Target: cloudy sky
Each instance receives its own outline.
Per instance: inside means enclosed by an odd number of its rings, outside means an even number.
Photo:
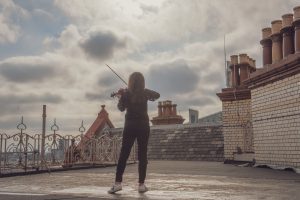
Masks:
[[[88,129],[104,103],[115,126],[123,126],[124,114],[119,112],[116,107],[117,100],[110,98],[110,93],[125,85],[106,67],[105,63],[110,64],[125,80],[133,71],[140,71],[145,75],[147,87],[161,93],[161,100],[169,99],[178,104],[178,111],[188,120],[188,108],[199,110],[199,117],[221,111],[221,103],[215,94],[225,86],[224,69],[223,39],[226,34],[227,54],[247,53],[257,61],[259,67],[261,63],[261,49],[259,43],[262,28],[269,26],[272,20],[280,19],[281,15],[292,12],[293,7],[299,5],[296,0],[184,0],[109,0],[0,0],[0,132],[14,132],[19,119],[23,116],[30,132],[39,131],[41,127],[42,104],[47,104],[48,112],[47,118],[49,127],[55,117],[62,132],[77,132],[82,119]],[[149,114],[152,118],[157,112],[156,103],[149,103]]]

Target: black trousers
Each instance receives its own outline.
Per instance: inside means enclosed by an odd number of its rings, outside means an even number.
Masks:
[[[150,129],[148,121],[128,121],[130,122],[125,122],[125,126],[123,132],[122,146],[118,162],[115,181],[118,182],[122,182],[122,179],[124,171],[126,167],[126,163],[128,158],[131,151],[131,149],[136,139],[137,139],[138,149],[138,161],[139,183],[144,183],[145,180],[148,161],[147,156],[147,149]]]

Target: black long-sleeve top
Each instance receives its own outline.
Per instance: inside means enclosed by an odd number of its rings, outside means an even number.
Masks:
[[[147,105],[147,101],[150,100],[150,101],[154,101],[160,97],[160,94],[152,90],[146,89],[144,89],[144,90],[139,98],[140,98],[140,101],[134,103],[131,101],[132,95],[128,90],[123,94],[119,100],[118,105],[118,109],[123,112],[126,108],[126,112],[125,119],[127,121],[138,120],[142,120],[149,121]]]

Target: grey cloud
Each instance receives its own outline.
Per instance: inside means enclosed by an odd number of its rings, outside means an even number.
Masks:
[[[4,94],[0,95],[0,113],[3,114],[10,114],[19,113],[21,110],[26,113],[34,110],[34,105],[38,104],[42,105],[47,103],[54,104],[58,104],[64,101],[64,100],[61,96],[53,94],[47,93],[40,95],[32,94],[20,95],[10,94],[6,95]]]
[[[102,75],[98,80],[97,84],[100,86],[109,87],[111,88],[119,83],[120,80],[113,74],[112,73],[108,74],[110,73],[106,73]]]
[[[105,72],[100,74],[96,84],[95,85],[94,91],[90,91],[85,93],[85,97],[87,100],[94,101],[104,100],[111,99],[110,94],[111,96],[111,93],[119,89],[117,88],[120,87],[120,81],[113,73],[109,72]]]
[[[43,64],[27,63],[19,64],[21,63],[13,63],[5,62],[1,64],[0,65],[0,72],[3,77],[7,80],[9,81],[22,83],[31,82],[38,82],[43,81],[46,79],[54,77],[57,73],[54,68],[48,65]]]
[[[124,48],[126,45],[126,41],[123,39],[118,38],[114,33],[110,32],[105,32],[97,31],[99,32],[94,32],[90,34],[87,38],[80,42],[80,46],[88,56],[97,60],[104,60],[108,59],[112,57],[115,51],[115,50]]]
[[[9,134],[14,134],[18,132],[17,126],[21,121],[21,116],[22,115],[18,116],[9,117],[5,119],[0,119],[0,133],[3,133],[5,129],[5,131],[9,130],[10,131],[6,133]],[[26,126],[28,128],[24,131],[27,133],[32,134],[36,134],[41,132],[36,132],[37,129],[41,129],[42,125],[42,120],[41,116],[40,118],[24,115],[23,118],[23,122]],[[32,131],[33,128],[36,131]]]
[[[28,128],[24,131],[29,134],[34,134],[41,133],[42,127],[42,110],[40,110],[42,109],[36,110],[35,115],[26,115],[28,114],[22,115],[16,115],[2,119],[0,117],[0,133],[4,133],[5,132],[8,134],[13,134],[18,132],[17,127],[17,126],[21,121],[21,116],[23,116],[23,122],[26,126]],[[73,119],[68,117],[61,117],[57,116],[60,118],[56,118],[56,122],[59,127],[59,131],[56,133],[61,134],[66,134],[66,132],[74,134],[80,134],[78,130],[81,124],[82,119],[78,118]],[[53,133],[51,130],[51,126],[53,125],[54,121],[55,120],[51,117],[47,116],[46,121],[46,130],[48,134]],[[93,122],[92,121],[96,118],[87,118],[89,119],[84,119],[84,124],[85,128],[88,128],[86,122],[87,121]]]
[[[222,71],[215,71],[208,74],[202,76],[201,79],[202,77],[201,81],[206,85],[211,84],[221,86],[221,85],[225,85],[225,69]],[[205,67],[210,67],[209,65]],[[214,69],[216,68],[215,66]]]
[[[63,101],[63,98],[58,95],[50,94],[51,93],[46,93],[42,95],[39,95],[31,94],[19,96],[15,95],[4,95],[0,96],[0,103],[20,104],[22,103],[23,104],[42,103],[51,103],[55,104],[60,103]]]
[[[149,14],[152,13],[157,14],[159,10],[158,9],[157,7],[144,4],[141,4],[140,7],[145,14]]]
[[[85,95],[86,99],[90,101],[97,101],[106,100],[110,98],[110,93],[106,92],[100,93],[91,92],[87,92]]]
[[[197,86],[200,79],[198,75],[200,71],[195,71],[183,60],[178,60],[174,62],[151,66],[149,71],[146,77],[146,81],[150,87],[158,91],[163,95],[168,95],[172,94],[174,95],[187,93],[194,90]]]
[[[198,95],[198,96],[186,99],[184,103],[185,104],[191,106],[198,106],[203,107],[208,105],[212,105],[216,103],[215,102],[214,99],[208,96]]]

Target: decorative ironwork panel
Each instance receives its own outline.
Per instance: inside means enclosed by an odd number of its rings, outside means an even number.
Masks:
[[[82,134],[74,136],[58,134],[59,128],[55,120],[51,129],[53,133],[47,135],[43,138],[42,134],[36,134],[30,135],[24,132],[27,128],[23,121],[23,116],[21,122],[17,127],[19,131],[16,134],[10,135],[4,133],[0,133],[0,175],[19,172],[25,172],[43,170],[49,170],[62,167],[73,167],[78,165],[117,164],[122,142],[122,137],[111,134],[110,129],[106,127],[103,131],[103,135],[97,138],[89,138],[83,135],[84,130],[83,121],[79,130]],[[130,162],[135,162],[136,156],[136,145],[134,145],[130,156],[128,160]],[[44,155],[46,156],[42,160],[42,149],[45,149]],[[45,144],[44,148],[41,148],[42,144]]]

